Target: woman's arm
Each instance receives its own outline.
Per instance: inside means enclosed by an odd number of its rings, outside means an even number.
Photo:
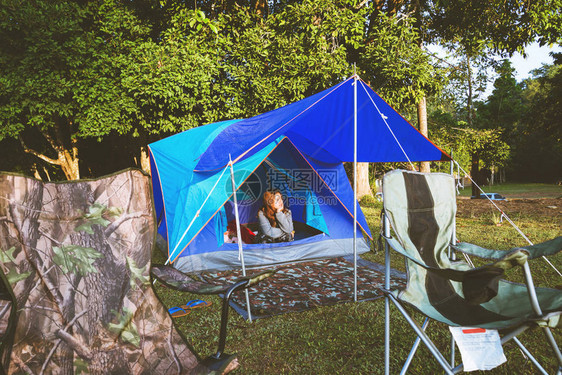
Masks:
[[[280,237],[283,233],[283,231],[279,228],[272,227],[269,221],[265,216],[262,211],[258,211],[258,216],[259,226],[260,232],[270,237],[275,238]]]
[[[292,218],[292,214],[290,210],[285,211],[287,212],[277,212],[275,215],[280,229],[285,233],[290,234],[294,230]]]

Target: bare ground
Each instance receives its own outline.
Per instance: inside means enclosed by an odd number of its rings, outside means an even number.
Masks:
[[[552,218],[556,217],[562,223],[562,198],[544,198],[542,199],[514,199],[506,201],[493,201],[497,206],[511,216],[518,215],[541,216],[548,216]],[[457,200],[458,211],[458,215],[462,217],[469,217],[480,216],[483,214],[491,214],[498,211],[487,199],[477,199],[461,198]]]

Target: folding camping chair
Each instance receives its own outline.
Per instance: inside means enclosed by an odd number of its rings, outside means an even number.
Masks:
[[[236,356],[223,354],[226,322],[223,318],[219,352],[205,360],[200,359],[176,328],[167,310],[155,294],[150,281],[151,258],[155,229],[149,177],[138,170],[128,170],[102,179],[62,183],[46,183],[33,179],[5,173],[0,173],[0,275],[4,288],[0,288],[0,299],[17,300],[17,324],[13,328],[15,303],[10,306],[2,302],[0,313],[0,327],[7,327],[0,349],[6,349],[0,368],[9,373],[50,373],[87,372],[97,374],[222,374],[237,367]],[[222,288],[228,293],[252,285],[267,275],[259,275]],[[222,287],[207,287],[216,292]],[[8,350],[13,341],[11,356]]]
[[[13,343],[16,321],[17,302],[6,276],[0,267],[0,350],[0,375],[6,374],[1,363],[7,363],[11,354],[11,348]]]
[[[385,370],[389,372],[390,339],[389,300],[397,307],[418,336],[402,370],[405,374],[421,340],[449,375],[463,370],[463,365],[454,366],[454,343],[449,364],[426,334],[425,329],[431,319],[453,326],[466,326],[498,330],[502,336],[501,342],[514,341],[541,372],[547,373],[516,337],[525,330],[538,326],[542,329],[559,363],[559,373],[562,366],[562,356],[550,329],[557,326],[562,312],[562,291],[545,288],[535,288],[527,260],[542,256],[555,254],[562,249],[562,237],[540,244],[504,251],[484,249],[467,243],[455,244],[455,220],[456,208],[454,179],[451,175],[437,173],[431,174],[398,170],[385,174],[383,181],[384,209],[383,236],[386,242],[385,262],[388,276],[390,269],[390,247],[405,257],[409,282],[404,290],[390,292],[388,280],[385,289]],[[492,259],[492,263],[476,268],[471,268],[464,262],[451,260],[452,249],[483,258]],[[507,282],[500,279],[506,270],[515,266],[521,266],[524,271],[526,285]],[[427,317],[421,328],[407,311],[405,306],[411,306]],[[395,233],[391,238],[391,227]]]

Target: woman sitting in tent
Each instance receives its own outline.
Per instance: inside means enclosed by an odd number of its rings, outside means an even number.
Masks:
[[[259,233],[255,242],[260,243],[287,242],[294,240],[294,231],[291,211],[284,206],[283,199],[281,193],[277,190],[269,191],[264,192],[263,201],[263,207],[258,211]]]

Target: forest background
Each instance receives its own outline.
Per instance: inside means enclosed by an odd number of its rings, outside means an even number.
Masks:
[[[226,119],[249,117],[286,105],[333,85],[356,72],[376,91],[442,149],[454,152],[455,159],[481,183],[510,180],[558,183],[562,180],[562,54],[553,54],[554,62],[534,71],[531,78],[517,82],[508,56],[534,42],[544,45],[560,44],[562,37],[562,0],[539,1],[509,0],[472,1],[468,0],[241,0],[237,1],[125,0],[30,1],[0,0],[0,170],[20,172],[46,180],[74,179],[96,177],[135,165],[148,171],[147,144],[186,129]],[[368,194],[374,180],[390,166],[359,163],[360,195]],[[444,47],[453,57],[447,62],[429,51],[430,44]],[[481,99],[487,83],[494,79],[494,90],[487,98]],[[448,166],[433,163],[432,170],[448,170]]]

